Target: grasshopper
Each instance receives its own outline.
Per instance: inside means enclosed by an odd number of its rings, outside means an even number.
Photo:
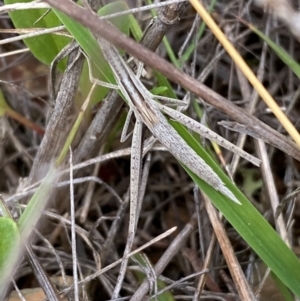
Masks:
[[[181,162],[199,177],[231,200],[238,204],[241,204],[228,188],[224,184],[217,174],[213,170],[203,159],[198,156],[194,150],[190,148],[184,140],[168,122],[161,111],[203,136],[236,153],[242,157],[258,166],[261,161],[245,152],[206,127],[198,123],[180,112],[162,105],[157,102],[154,98],[162,98],[154,96],[148,91],[122,58],[116,49],[103,39],[99,39],[99,43],[104,55],[112,70],[117,84],[117,88],[121,91],[136,119],[137,125],[134,130],[134,136],[140,131],[141,124],[145,124],[151,132],[168,150],[177,160]],[[132,145],[133,149],[140,146]]]

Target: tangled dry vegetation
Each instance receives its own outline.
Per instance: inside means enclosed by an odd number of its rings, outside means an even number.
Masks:
[[[235,284],[228,271],[229,262],[224,261],[202,198],[191,179],[173,157],[157,145],[143,164],[146,189],[139,220],[133,250],[138,248],[173,227],[178,227],[174,233],[143,250],[145,255],[136,255],[129,263],[120,295],[124,297],[135,295],[134,300],[142,300],[146,295],[151,296],[166,287],[166,292],[160,296],[161,300],[185,300],[204,297],[208,300],[239,300]],[[4,115],[0,120],[0,189],[3,199],[14,199],[15,195],[24,191],[24,187],[41,179],[49,166],[58,155],[80,110],[80,95],[76,90],[84,58],[76,49],[68,56],[68,64],[76,64],[64,74],[55,71],[55,100],[51,96],[49,89],[49,67],[36,60],[29,51],[4,57],[9,52],[26,48],[21,40],[1,46],[1,88],[6,100],[13,110],[34,124],[22,123],[16,118]],[[77,241],[76,245],[79,275],[80,280],[121,259],[126,242],[129,216],[130,139],[124,143],[119,142],[127,107],[117,93],[111,92],[104,102],[90,107],[72,145],[74,165],[105,155],[107,160],[74,170],[74,195]],[[299,80],[262,40],[241,21],[251,22],[290,53],[297,62],[300,57],[297,26],[281,15],[272,1],[232,1],[216,1],[212,16],[293,123],[298,129],[299,111]],[[160,8],[159,18],[165,23],[164,32],[174,52],[180,59],[190,44],[197,43],[196,49],[182,65],[182,70],[200,81],[244,110],[251,110],[253,115],[280,133],[287,135],[280,124],[261,99],[257,97],[243,75],[235,66],[208,28],[199,40],[197,34],[201,21],[189,3],[177,3],[168,8]],[[54,289],[55,294],[72,283],[73,278],[71,234],[70,229],[70,197],[68,175],[59,179],[63,186],[52,190],[47,209],[42,214],[31,248],[36,255],[35,259],[56,285]],[[271,178],[245,161],[239,161],[229,152],[224,150],[216,156],[209,142],[202,141],[216,158],[228,167],[236,184],[270,223],[274,226],[273,212],[268,199],[275,193],[281,199],[295,190],[299,182],[299,162],[285,153],[284,142],[280,151],[267,143],[266,154],[273,174]],[[266,268],[230,225],[223,220],[223,226],[251,289],[255,292],[259,289],[259,300],[281,300],[271,280],[262,281]],[[179,99],[192,99],[186,114],[199,121],[199,109],[204,123],[230,141],[243,147],[247,152],[257,155],[259,147],[253,138],[248,137],[244,143],[238,134],[218,125],[219,121],[229,120],[225,114],[190,94],[180,86],[172,85]],[[80,287],[81,300],[110,300],[118,280],[119,264]],[[17,286],[28,296],[26,300],[33,300],[40,291],[32,289],[40,286],[36,279],[36,272],[25,259],[31,256],[29,252],[20,263],[15,277]],[[297,252],[300,210],[296,202],[288,202],[283,211],[285,221],[294,220],[288,235],[289,240]],[[152,17],[147,9],[134,15],[144,30]],[[146,68],[148,73],[143,82],[151,90],[155,80],[151,70]],[[160,56],[169,59],[164,45],[150,45]],[[8,15],[1,15],[1,28],[9,29],[13,28]],[[145,5],[144,1],[128,1],[128,5],[133,8]],[[210,269],[203,284],[199,273],[205,268]],[[159,33],[151,29],[149,36],[160,42]],[[296,13],[298,3],[293,3],[286,11]],[[277,192],[270,191],[270,182],[274,181]],[[24,205],[29,198],[25,196],[17,201]],[[151,285],[143,284],[144,272]],[[9,38],[7,33],[1,33],[1,39]],[[207,8],[211,1],[203,1]],[[154,270],[150,266],[159,263]],[[156,276],[163,282],[156,282]],[[269,137],[261,137],[269,142]],[[62,105],[57,108],[57,101]]]

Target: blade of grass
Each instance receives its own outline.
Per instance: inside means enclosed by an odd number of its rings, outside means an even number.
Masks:
[[[16,223],[12,218],[8,217],[0,217],[0,238],[1,236],[0,245],[0,275],[3,275],[4,272],[7,267],[7,263],[8,265],[10,261],[8,258],[12,257],[16,257],[17,252],[16,248],[20,247],[19,246],[19,242],[20,238],[18,228]]]
[[[93,34],[83,26],[65,15],[58,11],[54,10],[55,13],[60,20],[66,27],[67,29],[73,36],[92,62],[93,76],[103,81],[114,83],[114,78],[108,64],[104,58],[98,43]],[[138,34],[138,32],[132,16],[124,15],[126,16],[114,17],[111,21],[117,28],[125,34],[129,36],[129,29]],[[99,9],[97,14],[100,16],[105,16],[128,9],[127,4],[123,1],[118,1],[109,4]],[[80,88],[83,98],[86,98],[91,88],[92,84],[90,81],[88,73],[88,67],[85,63],[80,82]],[[108,92],[108,88],[97,86],[91,98],[90,104],[92,105],[102,100]]]
[[[296,295],[300,296],[300,275],[298,272],[300,268],[300,262],[295,255],[282,240],[276,232],[247,199],[222,171],[219,167],[183,126],[171,120],[170,122],[186,141],[215,171],[226,185],[239,200],[243,206],[238,206],[228,200],[205,183],[185,167],[183,166],[188,173],[195,182],[208,196],[214,204],[222,213],[225,217],[257,254],[271,269],[283,283],[291,289]],[[284,259],[281,257],[284,253]]]
[[[19,245],[15,248],[15,252],[11,252],[7,254],[3,260],[6,262],[5,269],[0,270],[0,297],[1,301],[4,293],[5,293],[9,279],[12,277],[14,269],[21,255],[22,249],[23,249],[21,244],[25,244],[28,240],[33,229],[36,225],[41,216],[43,211],[46,206],[49,199],[50,192],[57,177],[58,173],[58,169],[54,167],[51,167],[48,173],[35,193],[30,200],[30,201],[25,210],[22,214],[17,224],[18,230],[18,234],[20,238],[19,242],[16,234],[15,237],[10,237]]]
[[[297,61],[294,60],[283,48],[279,46],[263,33],[250,23],[246,23],[246,25],[262,39],[269,45],[278,56],[294,73],[299,79],[300,77],[300,66]]]

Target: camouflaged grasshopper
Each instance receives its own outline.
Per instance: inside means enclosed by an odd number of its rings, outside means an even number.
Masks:
[[[199,177],[231,200],[238,204],[241,204],[237,199],[208,164],[200,157],[196,153],[192,148],[190,148],[184,140],[168,122],[162,112],[163,112],[192,130],[237,154],[256,165],[260,165],[260,160],[245,152],[206,127],[200,124],[176,110],[167,107],[158,103],[155,99],[161,98],[168,101],[169,99],[152,95],[144,86],[119,54],[116,48],[112,46],[103,39],[99,39],[100,47],[114,74],[115,79],[117,83],[116,87],[121,91],[136,119],[137,123],[134,130],[132,148],[133,155],[136,150],[140,151],[139,143],[136,142],[136,136],[140,130],[141,124],[145,124],[151,132],[168,150],[175,158],[181,162]],[[141,163],[134,163],[135,168],[140,169]],[[173,103],[179,100],[171,100]]]

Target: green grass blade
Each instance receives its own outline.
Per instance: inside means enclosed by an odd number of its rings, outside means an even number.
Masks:
[[[8,283],[9,281],[19,255],[20,245],[20,238],[19,231],[17,225],[15,221],[9,217],[0,217],[0,299],[7,289]]]
[[[103,56],[97,40],[91,32],[83,26],[57,10],[53,10],[62,23],[66,26],[67,29],[73,36],[90,59],[92,63],[93,75],[97,79],[111,83],[115,83],[112,71]],[[126,3],[122,1],[117,1],[102,7],[98,12],[99,15],[107,15],[118,12],[123,11],[128,8]],[[110,20],[115,26],[125,34],[129,36],[129,29],[132,24],[128,15],[117,17]],[[87,65],[85,65],[81,76],[80,87],[83,99],[85,99],[89,92],[92,85],[89,78]],[[108,92],[108,88],[97,86],[91,98],[91,104],[94,104],[102,100]]]
[[[139,25],[139,24],[136,19],[131,13],[128,17],[129,17],[129,27],[131,32],[133,36],[136,41],[140,41],[142,37],[143,33]]]
[[[227,187],[232,191],[242,204],[241,206],[234,203],[205,183],[184,166],[185,169],[194,181],[205,193],[230,223],[249,245],[283,283],[288,287],[298,296],[300,296],[300,261],[281,239],[275,231],[269,224],[240,191],[223,172],[214,161],[188,132],[183,126],[173,121],[170,122],[183,138],[214,170],[220,177]]]
[[[294,60],[283,48],[279,46],[268,37],[251,24],[248,24],[249,28],[253,31],[270,46],[273,50],[284,63],[293,71],[298,78],[300,78],[300,66],[297,61]]]
[[[49,194],[57,177],[59,171],[55,167],[51,167],[49,171],[39,187],[30,200],[26,208],[22,214],[18,222],[18,225],[21,237],[26,240],[30,234],[32,229],[37,223],[40,217],[42,212],[46,206]]]
[[[17,225],[15,221],[9,217],[0,217],[0,238],[1,236],[0,243],[0,279],[3,279],[3,275],[4,271],[7,267],[7,265],[9,262],[8,258],[12,257],[12,254],[14,258],[17,253],[16,247],[17,248],[18,248],[20,239]]]
[[[113,76],[108,64],[105,60],[101,52],[99,45],[97,41],[91,32],[83,26],[65,15],[57,10],[53,10],[60,20],[65,25],[67,29],[73,36],[91,60],[100,73],[101,75],[101,79],[110,82],[114,82]]]
[[[288,301],[294,301],[295,299],[294,297],[284,284],[280,280],[275,274],[271,272],[269,276],[270,278],[271,276],[273,280],[282,296],[283,296],[283,300]]]
[[[27,243],[29,237],[33,229],[36,225],[41,216],[41,215],[47,204],[50,191],[58,175],[58,171],[56,168],[52,167],[39,187],[32,197],[26,208],[19,219],[18,223],[16,223],[12,220],[8,222],[8,218],[0,218],[0,233],[1,237],[0,242],[0,247],[2,244],[2,249],[0,249],[0,255],[1,261],[5,263],[4,268],[0,270],[0,299],[6,289],[7,282],[10,278],[16,265],[17,261],[20,257],[22,251],[22,247],[21,243]],[[5,236],[1,231],[9,231],[11,242],[2,241]],[[7,252],[7,250],[11,250],[11,252]]]

